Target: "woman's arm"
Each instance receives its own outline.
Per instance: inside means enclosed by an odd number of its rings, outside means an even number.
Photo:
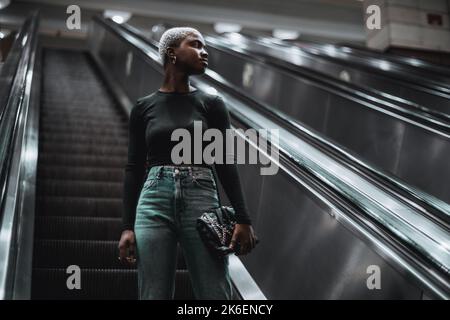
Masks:
[[[138,99],[130,114],[129,125],[128,159],[125,169],[125,175],[123,189],[123,215],[122,213],[123,230],[133,230],[136,213],[136,208],[145,172],[146,149],[145,138],[145,131],[143,119],[141,113],[142,100]]]
[[[226,164],[226,145],[225,141],[226,137],[226,130],[231,128],[229,112],[223,100],[220,96],[217,96],[210,107],[210,126],[220,130],[222,134],[224,144],[223,155],[224,157],[223,164],[214,164],[221,183],[236,213],[236,219],[238,224],[251,224],[251,220],[249,216],[248,211],[243,194],[241,183],[236,164],[236,156],[234,156],[234,160],[232,164]]]

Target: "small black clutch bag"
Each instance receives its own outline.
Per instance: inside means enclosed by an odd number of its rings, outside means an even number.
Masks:
[[[197,220],[197,229],[205,245],[216,255],[220,257],[224,257],[233,252],[238,252],[239,248],[235,247],[235,251],[229,248],[233,234],[235,224],[236,224],[234,208],[227,206],[220,206],[220,207],[211,209],[203,213]]]

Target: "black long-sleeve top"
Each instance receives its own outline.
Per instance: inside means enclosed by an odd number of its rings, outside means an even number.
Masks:
[[[223,141],[223,164],[215,163],[215,169],[222,185],[235,210],[237,223],[251,224],[246,205],[244,199],[240,180],[235,162],[226,164],[226,154],[225,131],[230,128],[230,118],[226,105],[220,96],[208,94],[200,90],[187,93],[168,93],[157,91],[145,97],[138,99],[131,112],[129,122],[129,132],[128,161],[125,168],[123,202],[124,206],[123,215],[123,230],[133,230],[135,220],[137,204],[144,180],[146,160],[149,168],[158,165],[175,165],[172,161],[171,156],[172,148],[181,141],[171,141],[172,131],[180,127],[190,131],[192,148],[190,164],[194,164],[194,121],[202,121],[202,133],[209,128],[216,128],[222,133]],[[201,165],[213,168],[205,162],[201,156]],[[211,142],[202,142],[202,152],[206,145]]]

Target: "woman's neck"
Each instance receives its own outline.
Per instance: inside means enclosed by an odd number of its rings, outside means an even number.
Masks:
[[[175,71],[177,70],[172,70],[172,72],[166,72],[164,78],[163,83],[159,90],[163,92],[176,92],[185,93],[193,91],[196,88],[190,87],[189,77],[186,73],[180,72]]]

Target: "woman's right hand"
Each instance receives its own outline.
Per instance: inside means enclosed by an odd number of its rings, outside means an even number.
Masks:
[[[118,248],[119,248],[119,260],[124,263],[129,265],[133,265],[134,264],[136,260],[135,255],[135,236],[134,231],[130,230],[124,230],[122,233]]]

